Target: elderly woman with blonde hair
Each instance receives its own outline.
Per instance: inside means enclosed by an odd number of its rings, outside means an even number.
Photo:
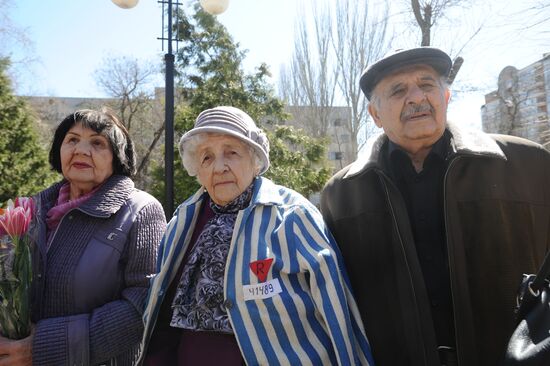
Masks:
[[[347,365],[372,364],[369,347],[338,249],[316,208],[298,193],[260,176],[269,169],[269,143],[265,135],[247,114],[236,108],[224,106],[206,110],[199,114],[194,127],[180,139],[180,151],[184,167],[191,176],[197,176],[201,189],[177,208],[161,243],[158,261],[158,274],[153,278],[144,317],[145,324],[141,360],[147,365],[258,365],[276,364]]]

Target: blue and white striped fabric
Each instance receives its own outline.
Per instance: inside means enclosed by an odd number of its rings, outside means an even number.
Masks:
[[[249,207],[239,212],[235,226],[225,272],[224,294],[230,320],[243,356],[248,365],[373,365],[370,349],[356,305],[351,293],[349,281],[345,272],[340,254],[318,211],[310,202],[294,191],[274,184],[268,179],[260,178],[255,181],[254,193]],[[144,315],[145,329],[142,344],[144,350],[152,333],[165,292],[174,278],[189,243],[205,194],[202,189],[179,206],[174,217],[170,222],[161,244],[158,263],[158,275],[153,279]],[[280,292],[272,294],[266,298],[255,297],[245,300],[245,286],[275,282],[280,286]],[[261,281],[251,269],[250,263],[271,257],[273,261],[265,280]]]

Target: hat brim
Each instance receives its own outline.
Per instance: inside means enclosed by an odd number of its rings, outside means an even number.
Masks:
[[[380,60],[367,68],[363,73],[360,79],[360,87],[369,101],[372,97],[372,93],[378,83],[384,78],[402,68],[414,65],[427,65],[433,67],[436,72],[443,76],[447,77],[450,72],[452,64],[451,58],[443,51],[437,48],[431,47],[421,47],[407,50],[395,53]]]
[[[265,151],[260,145],[238,132],[229,129],[213,126],[207,126],[203,127],[194,128],[185,133],[180,140],[180,148],[185,151],[185,143],[192,137],[202,133],[215,133],[220,134],[229,135],[238,139],[248,145],[252,147],[260,158],[262,162],[262,167],[260,170],[259,175],[265,173],[268,169],[270,165],[269,158]]]

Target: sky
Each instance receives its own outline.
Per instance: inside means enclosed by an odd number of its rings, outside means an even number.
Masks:
[[[7,14],[13,25],[22,31],[29,41],[3,45],[14,60],[31,57],[34,62],[16,64],[15,93],[22,95],[71,97],[105,97],[105,93],[96,86],[93,74],[105,57],[130,56],[158,63],[162,63],[161,34],[161,9],[156,0],[141,0],[134,9],[120,9],[109,0],[63,0],[49,1],[27,0],[0,0],[0,4],[10,3]],[[469,39],[479,24],[483,24],[482,28],[460,53],[466,60],[456,81],[457,89],[449,110],[449,119],[462,121],[474,127],[480,127],[480,108],[484,101],[484,94],[495,89],[499,72],[506,66],[511,65],[520,69],[542,58],[543,54],[550,52],[550,35],[545,27],[550,29],[550,22],[535,26],[528,25],[531,20],[542,15],[538,12],[524,12],[529,2],[548,2],[545,0],[466,0],[462,2],[476,4],[467,9],[451,10],[434,35],[434,44],[452,53]],[[249,72],[263,61],[269,65],[274,76],[272,82],[276,86],[279,67],[292,57],[293,27],[299,4],[313,0],[230,0],[228,10],[218,17],[241,47],[248,50],[244,65]],[[397,33],[392,46],[396,48],[410,47],[413,35]],[[396,27],[404,26],[399,10],[391,9],[391,15]],[[163,86],[162,75],[158,80],[158,86]]]

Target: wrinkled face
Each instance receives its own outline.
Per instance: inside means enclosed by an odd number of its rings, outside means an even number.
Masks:
[[[432,146],[443,134],[446,122],[446,114],[450,92],[448,88],[441,83],[440,76],[432,67],[425,65],[419,65],[413,67],[399,70],[395,73],[388,75],[377,84],[374,90],[372,101],[369,105],[369,111],[377,126],[383,128],[389,139],[410,153],[414,153],[423,148]]]
[[[102,183],[113,174],[113,153],[109,142],[106,137],[97,133],[91,129],[83,127],[82,124],[77,122],[66,134],[60,148],[60,157],[63,176],[68,180],[71,185],[78,187],[85,192],[90,190]]]
[[[208,137],[198,146],[196,156],[198,160],[198,180],[205,188],[214,202],[219,205],[224,206],[228,204],[243,192],[251,183],[255,175],[253,157],[247,145],[236,138],[226,135],[208,135]]]

